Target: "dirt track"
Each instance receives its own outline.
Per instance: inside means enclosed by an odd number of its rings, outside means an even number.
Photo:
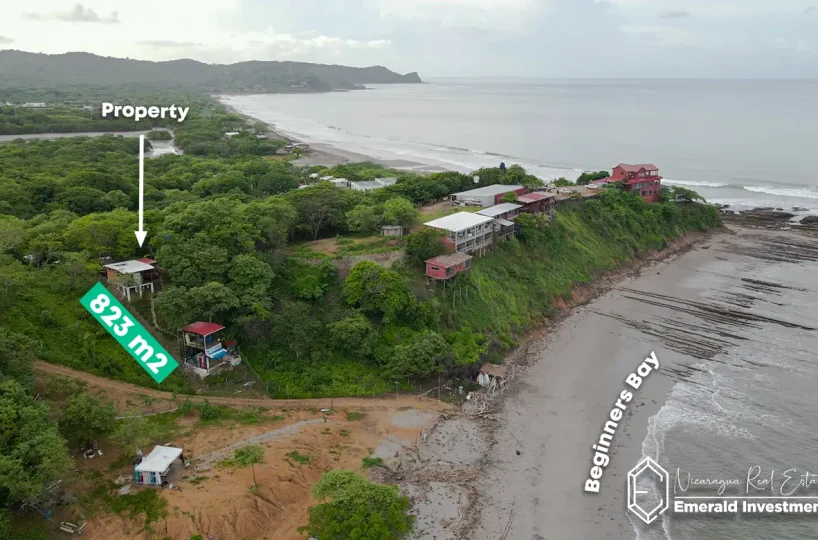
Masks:
[[[452,407],[448,404],[429,398],[421,396],[404,395],[397,398],[331,398],[303,399],[239,398],[196,395],[176,395],[177,400],[189,399],[194,402],[207,400],[213,404],[241,407],[273,406],[291,408],[320,408],[325,407],[367,409],[381,409],[409,407],[437,410],[445,410]],[[108,379],[70,368],[41,361],[37,361],[34,366],[37,371],[84,381],[89,385],[111,393],[126,393],[142,395],[157,399],[172,400],[175,396],[171,393],[142,387],[132,384]]]

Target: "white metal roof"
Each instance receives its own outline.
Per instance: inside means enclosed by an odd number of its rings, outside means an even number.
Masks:
[[[482,224],[493,221],[494,220],[490,217],[467,212],[459,212],[454,214],[435,220],[426,223],[426,225],[434,228],[457,232]]]
[[[142,462],[135,467],[135,471],[162,473],[168,469],[175,459],[179,458],[183,451],[181,448],[162,446],[156,446]]]
[[[496,195],[518,190],[523,188],[525,186],[519,185],[510,185],[496,184],[454,194],[458,199],[463,197],[478,196]]]
[[[103,266],[106,268],[110,268],[122,274],[131,274],[149,270],[153,270],[153,266],[136,260],[129,260]]]
[[[521,208],[523,206],[518,204],[512,203],[503,203],[475,212],[478,214],[491,217],[495,217],[502,214]]]
[[[505,227],[515,226],[514,225],[516,224],[514,222],[503,219],[497,219],[496,222]]]

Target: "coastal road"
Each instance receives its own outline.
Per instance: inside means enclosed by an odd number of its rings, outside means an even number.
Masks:
[[[202,402],[206,400],[212,404],[236,407],[257,407],[314,408],[392,409],[406,407],[440,411],[450,409],[451,405],[424,396],[402,395],[397,398],[380,397],[376,398],[342,398],[296,399],[250,398],[222,397],[202,395],[176,395],[177,400],[189,399],[193,402]],[[90,386],[103,390],[111,395],[135,394],[163,400],[170,400],[174,398],[174,393],[155,390],[124,382],[109,379],[67,367],[37,360],[34,365],[36,371],[83,381]]]

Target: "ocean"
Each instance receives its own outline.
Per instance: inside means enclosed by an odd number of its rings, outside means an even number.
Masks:
[[[818,308],[818,241],[793,235],[744,232],[743,240],[728,238],[709,263],[691,270],[679,287],[697,292],[691,299],[653,294],[637,299],[664,310],[665,319],[654,316],[651,323],[639,319],[639,309],[627,315],[646,325],[662,346],[696,359],[686,368],[665,370],[676,382],[659,412],[650,419],[641,453],[654,459],[670,473],[671,500],[685,496],[716,496],[719,488],[712,485],[688,486],[687,473],[696,479],[729,481],[722,495],[725,499],[758,503],[780,503],[782,496],[810,497],[788,501],[818,504],[818,433],[815,428],[815,411],[818,406]],[[796,540],[818,537],[818,512],[792,515],[731,513],[725,515],[679,514],[672,509],[648,527],[629,514],[639,540],[769,540]],[[658,484],[649,482],[648,490],[656,492]],[[685,502],[718,502],[717,498]],[[807,485],[797,485],[809,473]],[[761,484],[762,479],[771,479],[771,485]],[[681,483],[674,482],[679,468]],[[778,499],[755,499],[774,496]]]
[[[818,81],[608,80],[523,80],[435,79],[419,85],[373,85],[370,90],[312,94],[224,96],[224,101],[242,112],[276,125],[279,130],[310,143],[321,143],[386,160],[407,160],[435,167],[469,172],[480,167],[519,163],[541,178],[576,178],[581,171],[609,169],[620,162],[655,163],[668,183],[692,188],[712,202],[731,205],[736,210],[759,207],[818,209],[818,175],[812,158],[818,134]]]
[[[692,187],[709,200],[739,209],[767,206],[801,213],[818,210],[818,178],[813,172],[812,147],[818,139],[818,83],[775,81],[505,81],[441,80],[422,85],[381,86],[367,91],[304,95],[229,96],[225,102],[298,138],[388,160],[405,160],[466,172],[500,162],[519,163],[542,178],[575,177],[583,170],[609,169],[618,162],[653,162],[659,167],[667,183]],[[777,491],[788,468],[818,475],[818,433],[815,429],[818,389],[818,247],[814,240],[793,235],[745,232],[746,237],[725,240],[706,265],[677,271],[686,277],[673,285],[690,291],[689,296],[624,290],[637,306],[615,316],[651,346],[688,358],[684,366],[664,366],[662,373],[672,380],[672,389],[648,424],[632,427],[644,455],[652,457],[674,477],[678,468],[697,478],[746,480],[750,467],[758,465],[764,477],[773,472]],[[670,512],[649,527],[629,516],[636,540],[796,540],[818,537],[818,516],[680,515]],[[727,495],[747,495],[743,485],[728,488]],[[818,484],[796,494],[818,497]],[[710,487],[676,495],[715,494]],[[614,479],[625,493],[625,474]],[[749,495],[770,494],[753,490]]]

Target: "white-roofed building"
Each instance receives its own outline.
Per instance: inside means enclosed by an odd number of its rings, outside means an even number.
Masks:
[[[180,448],[165,446],[156,446],[147,457],[144,457],[141,462],[136,465],[134,469],[134,481],[139,484],[160,486],[162,482],[167,480],[175,460],[179,459],[184,451]]]
[[[511,185],[495,184],[471,190],[452,194],[452,204],[487,207],[499,204],[503,196],[508,193],[513,192],[519,195],[527,193],[527,188],[521,185]]]
[[[470,253],[477,252],[481,254],[491,250],[493,243],[493,225],[494,219],[490,217],[466,212],[457,212],[457,213],[435,220],[426,223],[427,226],[446,231],[447,234],[443,242],[454,251],[462,253]]]
[[[380,178],[370,181],[348,181],[349,188],[358,191],[369,191],[382,188],[388,186],[395,185],[397,182],[397,178]]]
[[[495,220],[494,225],[495,232],[499,239],[505,239],[516,233],[517,225],[513,221],[519,214],[520,210],[524,206],[514,203],[502,203],[476,212],[477,214],[491,217]]]
[[[159,277],[155,267],[156,261],[149,259],[142,259],[140,260],[131,260],[105,265],[108,281],[117,288],[123,297],[130,301],[132,292],[136,292],[141,296],[144,289],[148,289],[154,293],[154,283]]]

